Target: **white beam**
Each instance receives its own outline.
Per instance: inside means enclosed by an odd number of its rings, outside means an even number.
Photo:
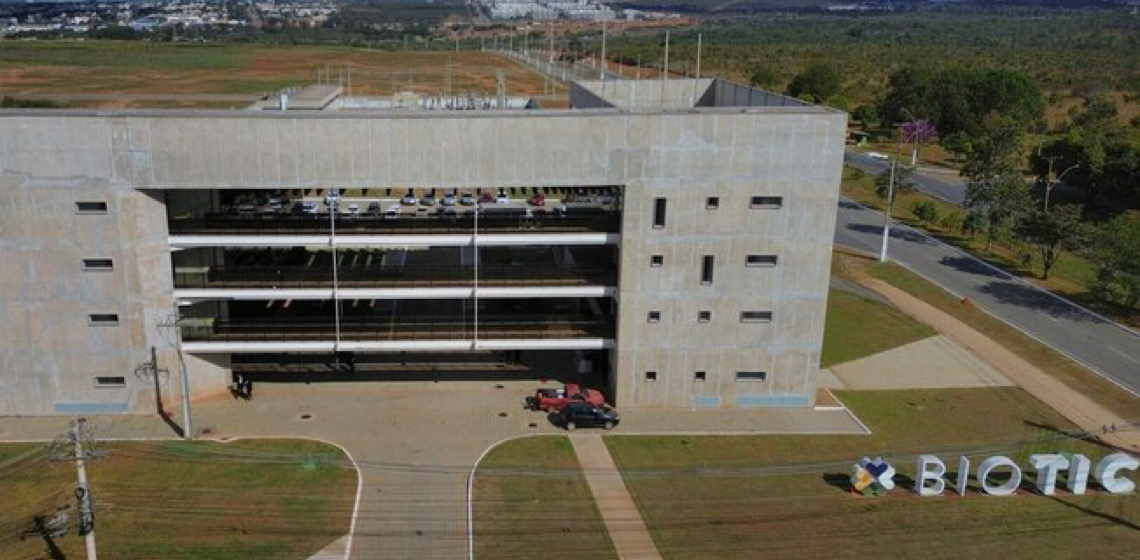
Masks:
[[[334,294],[332,288],[277,289],[269,288],[217,288],[213,289],[176,289],[173,296],[181,302],[193,302],[214,300],[264,301],[271,300],[330,300]],[[340,288],[335,296],[341,300],[371,299],[385,300],[398,299],[468,299],[473,297],[473,287],[414,287],[410,288]],[[556,287],[479,287],[479,296],[484,299],[525,298],[543,299],[552,298],[585,298],[612,297],[616,292],[615,286],[588,286]]]
[[[290,247],[301,246],[326,248],[332,245],[329,235],[243,235],[228,234],[224,235],[169,235],[169,243],[173,250],[198,247]],[[336,236],[336,247],[451,247],[472,246],[474,236],[466,234],[360,235],[340,234]],[[483,234],[478,237],[478,246],[561,245],[617,245],[621,235],[614,233]]]

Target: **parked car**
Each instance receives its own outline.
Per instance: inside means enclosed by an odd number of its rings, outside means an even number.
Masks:
[[[496,198],[494,203],[503,204],[509,203],[509,198],[503,189],[500,189]]]
[[[311,202],[303,202],[301,206],[302,210],[305,214],[313,215],[317,214],[318,210],[318,203],[309,201]]]
[[[357,216],[360,212],[360,205],[357,203],[350,203],[347,208],[349,216]]]
[[[560,423],[565,429],[572,431],[579,427],[601,427],[608,430],[614,428],[620,421],[616,410],[604,405],[600,406],[588,403],[574,402],[567,405],[559,411],[558,416]]]
[[[366,211],[366,215],[371,216],[378,216],[380,213],[380,202],[374,202],[369,203]]]
[[[583,402],[600,406],[605,403],[604,397],[600,391],[582,388],[576,384],[567,384],[561,388],[539,388],[533,397],[528,397],[527,404],[533,410],[543,410],[549,412],[554,412],[560,410],[567,405],[573,402]]]
[[[867,157],[878,160],[885,161],[889,160],[889,156],[885,154],[878,152],[868,152]]]
[[[409,190],[405,196],[401,200],[401,204],[409,206],[417,205],[417,200],[413,193]]]
[[[456,203],[456,199],[453,193],[446,193],[441,200],[441,204],[444,206],[454,206]]]
[[[463,193],[459,199],[459,203],[466,206],[474,205],[476,201],[475,197],[470,193]]]
[[[433,206],[437,204],[437,200],[433,194],[426,194],[420,199],[420,204],[424,206]]]
[[[240,204],[237,209],[238,214],[242,214],[247,215],[256,213],[257,208],[254,204],[250,203],[246,203],[244,204]]]
[[[394,203],[389,206],[384,215],[384,220],[398,220],[401,212],[401,205],[397,203]]]
[[[545,198],[543,194],[534,194],[529,201],[532,206],[545,206]]]

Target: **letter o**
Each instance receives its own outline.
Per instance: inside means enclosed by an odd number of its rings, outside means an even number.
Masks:
[[[1001,496],[1012,495],[1019,487],[1022,480],[1022,472],[1019,466],[1006,456],[994,456],[986,459],[978,466],[977,479],[983,492],[990,495]],[[1000,485],[991,485],[987,479],[992,470],[1000,467],[1010,467],[1011,473],[1009,480]]]

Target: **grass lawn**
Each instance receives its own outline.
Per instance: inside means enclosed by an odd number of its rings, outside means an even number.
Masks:
[[[333,81],[341,75],[339,69],[350,65],[352,94],[386,95],[395,90],[411,90],[435,95],[445,89],[449,74],[452,92],[473,91],[494,94],[496,87],[496,72],[503,71],[508,94],[543,94],[544,78],[521,65],[492,53],[435,51],[378,51],[340,47],[278,47],[262,45],[226,44],[201,45],[105,41],[40,41],[30,42],[0,41],[0,93],[34,99],[36,94],[121,93],[126,96],[117,101],[70,102],[65,104],[108,107],[155,106],[155,101],[131,100],[130,94],[259,94],[316,82],[318,69],[329,67]]]
[[[979,235],[973,238],[961,234],[957,226],[950,222],[940,223],[943,218],[956,214],[961,219],[966,212],[961,208],[918,192],[896,195],[896,201],[892,215],[897,221],[928,232],[939,240],[963,249],[975,256],[1083,305],[1131,326],[1140,327],[1140,318],[1119,305],[1102,301],[1093,297],[1088,288],[1096,277],[1092,263],[1081,256],[1068,251],[1061,251],[1061,256],[1055,264],[1048,279],[1040,279],[1041,267],[1036,253],[1029,253],[1029,247],[1016,245],[995,239],[987,250],[984,235]],[[850,166],[845,166],[841,190],[842,194],[866,206],[880,210],[885,208],[885,201],[875,194],[874,177]],[[940,222],[924,223],[915,216],[911,209],[915,203],[931,201],[937,209]],[[1022,257],[1027,254],[1033,255],[1027,264]]]
[[[138,560],[153,559],[233,560],[306,558],[348,532],[357,484],[356,470],[337,447],[306,440],[245,440],[228,443],[206,442],[113,442],[98,446],[110,455],[88,463],[88,476],[96,506],[96,533],[100,557]],[[74,504],[75,467],[71,461],[47,461],[43,444],[1,444],[0,457],[0,558],[52,558],[51,546],[58,547],[60,558],[83,558],[83,541],[73,529],[66,537],[50,540],[28,532],[36,515],[53,514],[57,505]]]
[[[888,304],[866,298],[848,291],[833,288],[829,292],[821,365],[825,367],[861,358],[913,342],[936,334],[932,328],[915,320]]]
[[[895,263],[881,264],[869,258],[836,252],[834,257],[837,268],[861,269],[865,273],[887,282],[917,297],[968,324],[972,327],[1057,379],[1126,419],[1140,420],[1140,400],[1061,354],[1014,329],[973,305],[965,304],[952,295]]]
[[[561,436],[542,436],[508,441],[492,450],[479,465],[475,484],[474,519],[476,558],[491,560],[502,559],[580,560],[586,558],[593,560],[618,559],[568,438]]]
[[[1095,461],[1112,450],[1058,433],[1071,427],[1055,413],[1016,387],[978,389],[841,392],[837,395],[875,432],[870,436],[762,436],[672,437],[607,436],[607,443],[663,555],[668,560],[694,559],[817,558],[959,559],[964,558],[1131,558],[1140,547],[1140,497],[1099,494],[1046,497],[1030,493],[1034,476],[1028,472],[1019,496],[998,499],[972,491],[964,497],[918,498],[909,491],[915,453],[937,453],[955,473],[957,454],[982,455],[1005,453],[1024,466],[1030,453],[1065,451],[1086,453]],[[846,489],[852,463],[864,455],[881,455],[892,461],[898,471],[899,488],[883,499],[854,497]]]

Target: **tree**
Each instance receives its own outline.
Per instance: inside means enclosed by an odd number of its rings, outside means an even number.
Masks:
[[[1095,234],[1090,256],[1096,268],[1096,281],[1094,285],[1094,292],[1107,301],[1118,301],[1130,310],[1135,309],[1140,295],[1140,220],[1122,215],[1102,225]]]
[[[864,104],[857,107],[852,114],[853,118],[861,123],[864,128],[868,128],[879,121],[878,113],[874,105]]]
[[[895,199],[900,195],[909,194],[915,191],[915,184],[913,180],[913,170],[908,167],[895,164],[894,183],[893,190]],[[887,201],[889,205],[893,205],[894,199],[888,199],[891,189],[891,170],[889,168],[875,177],[876,195]]]
[[[1057,205],[1047,210],[1035,208],[1022,216],[1018,228],[1018,234],[1034,248],[1041,260],[1042,266],[1042,279],[1048,279],[1051,270],[1059,258],[1061,249],[1075,249],[1085,237],[1086,228],[1081,219],[1081,209],[1074,205]]]
[[[1005,166],[988,174],[973,176],[967,179],[967,190],[964,204],[975,225],[984,225],[986,233],[986,243],[985,248],[987,251],[998,232],[1013,225],[1026,212],[1030,209],[1032,203],[1027,183],[1016,167]]]
[[[893,122],[916,119],[930,119],[942,134],[950,134],[961,131],[974,135],[979,132],[984,120],[992,115],[1001,115],[1025,128],[1043,116],[1044,98],[1038,85],[1027,75],[1019,71],[1001,68],[995,69],[955,66],[936,68],[928,66],[903,67],[888,78],[888,89],[879,102],[879,112],[885,120]]]
[[[958,131],[941,137],[940,142],[944,149],[951,153],[956,159],[960,158],[965,159],[972,153],[973,149],[969,135],[964,131]]]
[[[810,95],[816,102],[820,102],[838,93],[842,85],[842,77],[837,67],[830,64],[816,63],[811,65],[802,72],[794,76],[787,89],[788,95],[799,98],[805,95]]]
[[[1062,135],[1043,145],[1038,155],[1030,161],[1037,175],[1046,176],[1050,159],[1054,162],[1054,173],[1076,164],[1080,165],[1065,175],[1065,183],[1085,191],[1087,205],[1094,206],[1102,193],[1128,197],[1140,193],[1140,129],[1122,126],[1118,121],[1116,106],[1110,101],[1099,99],[1087,100],[1083,110],[1074,113]]]
[[[750,84],[754,87],[765,89],[776,89],[781,85],[783,78],[777,69],[769,66],[761,66],[754,69],[750,76]]]
[[[931,224],[938,221],[940,217],[937,207],[933,202],[929,201],[916,202],[912,204],[911,211],[919,220],[926,224]]]
[[[1020,169],[1022,162],[1022,144],[1026,131],[1022,123],[999,115],[991,115],[982,121],[978,132],[970,135],[970,151],[963,166],[962,174],[968,178],[979,179],[998,174],[1010,169]]]

